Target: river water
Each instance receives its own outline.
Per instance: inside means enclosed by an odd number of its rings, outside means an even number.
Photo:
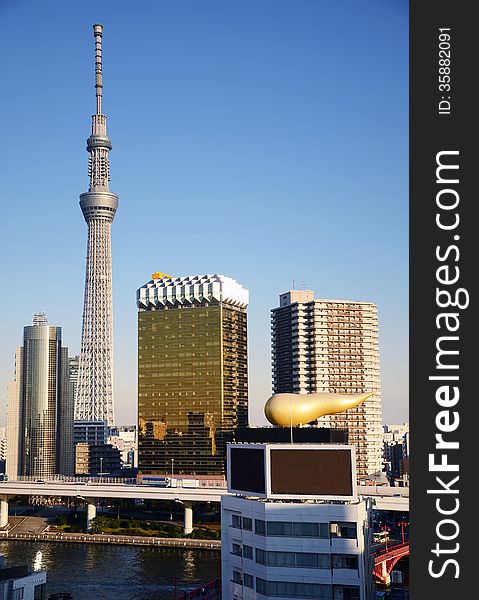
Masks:
[[[38,552],[42,553],[42,569],[47,571],[47,597],[54,592],[70,592],[75,600],[169,600],[174,598],[174,577],[178,577],[177,588],[178,593],[195,588],[220,576],[220,553],[215,551],[128,546],[68,543],[1,541],[0,552],[5,555],[7,566],[26,564],[32,567]]]

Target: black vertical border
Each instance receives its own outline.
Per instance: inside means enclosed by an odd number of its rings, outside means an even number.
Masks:
[[[479,141],[477,121],[479,102],[473,90],[478,85],[479,37],[475,3],[465,1],[417,0],[410,3],[410,376],[411,452],[411,514],[410,598],[415,599],[447,600],[476,597],[478,586],[475,582],[475,547],[478,540],[476,522],[478,506],[473,489],[479,477],[468,461],[476,462],[477,456],[479,387],[474,375],[479,373],[479,333],[476,296],[478,271],[475,263],[478,257],[479,219],[475,215],[479,206]],[[439,382],[427,379],[436,373],[436,339],[447,334],[437,329],[436,316],[441,310],[436,307],[436,268],[442,264],[436,258],[436,246],[445,248],[454,243],[460,248],[460,261],[447,260],[452,269],[456,264],[460,270],[459,286],[467,289],[470,295],[469,308],[457,311],[460,321],[459,336],[456,346],[460,353],[448,362],[460,361],[459,377],[460,401],[454,409],[461,415],[459,428],[443,437],[461,442],[459,449],[448,451],[448,462],[459,464],[459,473],[431,473],[428,468],[429,454],[435,452],[436,416],[442,408],[436,403],[435,394]],[[453,186],[460,194],[459,214],[461,223],[455,232],[441,231],[436,225],[436,195],[441,186],[436,183],[436,153],[449,150],[459,150],[459,185]],[[450,92],[440,92],[439,87],[439,28],[451,28]],[[456,520],[461,530],[456,539],[445,541],[439,539],[435,530],[440,520],[448,518]],[[435,478],[442,475],[446,482],[458,474],[460,478],[454,489],[459,489],[459,494],[428,495],[427,490],[440,488]],[[453,516],[439,515],[436,505],[436,498],[444,498],[444,508],[455,508],[455,498],[459,498],[460,508]],[[441,577],[433,578],[429,571],[430,560],[434,560],[433,570],[439,572],[447,559],[457,560],[460,575],[456,579],[456,566],[450,563]],[[451,115],[439,115],[438,104],[441,95],[451,97]],[[438,556],[432,552],[438,542],[441,548],[452,550],[459,544],[458,551]],[[453,535],[454,524],[442,526],[442,534]],[[452,240],[457,233],[461,240]]]

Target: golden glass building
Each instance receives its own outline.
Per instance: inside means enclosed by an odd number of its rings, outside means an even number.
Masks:
[[[233,279],[220,275],[210,275],[173,278],[156,273],[151,280],[137,291],[138,319],[138,466],[141,474],[172,476],[225,476],[226,443],[232,441],[235,428],[248,425],[247,318],[248,291]]]

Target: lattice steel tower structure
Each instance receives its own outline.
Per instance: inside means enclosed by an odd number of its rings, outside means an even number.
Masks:
[[[87,142],[87,150],[90,154],[88,165],[90,181],[89,191],[80,195],[80,206],[88,227],[87,258],[81,348],[78,381],[75,402],[75,420],[105,420],[110,426],[114,422],[113,399],[113,328],[112,305],[112,271],[110,230],[118,205],[118,196],[109,190],[109,152],[112,146],[106,132],[106,118],[102,113],[102,36],[103,26],[97,24],[93,26],[95,41],[95,68],[96,112],[92,117],[92,133]]]

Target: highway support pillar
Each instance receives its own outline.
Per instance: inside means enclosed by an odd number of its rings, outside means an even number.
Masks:
[[[193,501],[181,501],[184,506],[184,533],[187,534],[191,533],[193,530]]]
[[[86,528],[89,533],[91,529],[91,524],[92,520],[96,517],[96,505],[94,500],[90,499],[85,499],[87,503],[87,517]]]
[[[0,528],[5,528],[8,524],[8,496],[4,495],[0,495]]]

